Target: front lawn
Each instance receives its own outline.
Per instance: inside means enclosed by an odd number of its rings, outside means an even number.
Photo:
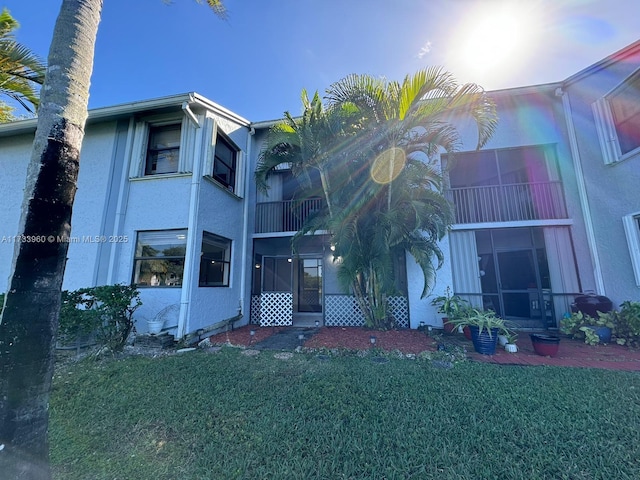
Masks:
[[[438,369],[423,361],[394,359],[383,364],[355,356],[334,357],[323,361],[313,355],[297,354],[286,360],[276,359],[270,351],[252,357],[242,354],[240,349],[226,348],[217,354],[198,352],[153,359],[140,357],[108,362],[86,361],[58,370],[52,395],[50,429],[51,459],[56,479],[423,479],[427,478],[450,479],[640,479],[640,373],[588,369],[500,366],[467,362],[450,369]]]

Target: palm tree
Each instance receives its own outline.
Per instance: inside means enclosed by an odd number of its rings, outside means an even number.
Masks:
[[[43,83],[45,69],[44,65],[36,55],[15,40],[13,32],[20,26],[5,7],[0,15],[0,93],[16,101],[24,107],[28,112],[33,113],[31,106],[38,108],[38,86]]]
[[[438,243],[446,233],[452,219],[451,207],[442,194],[442,180],[435,162],[436,154],[443,151],[454,152],[461,147],[461,138],[454,121],[461,118],[472,118],[478,128],[478,149],[490,138],[497,124],[494,104],[479,87],[473,84],[458,85],[450,74],[438,68],[431,68],[406,77],[402,83],[388,82],[365,75],[351,75],[331,85],[327,92],[328,105],[324,107],[317,94],[310,103],[303,94],[303,116],[297,120],[286,114],[286,121],[272,128],[261,152],[256,174],[258,185],[264,189],[267,177],[282,163],[289,163],[294,174],[306,174],[312,168],[320,171],[327,208],[310,217],[293,238],[294,246],[306,233],[323,230],[331,232],[335,256],[340,258],[338,273],[341,283],[354,294],[369,326],[383,328],[392,323],[387,307],[387,297],[394,292],[393,258],[408,250],[422,270],[424,278],[423,297],[430,291],[435,270],[442,265],[443,255]]]
[[[26,239],[45,239],[41,242],[16,243],[12,272],[0,323],[0,465],[7,478],[14,476],[7,469],[21,469],[24,465],[16,466],[17,458],[12,452],[29,452],[31,458],[44,464],[44,477],[39,477],[36,472],[19,478],[45,478],[49,476],[47,465],[48,449],[48,400],[53,370],[54,340],[58,325],[62,282],[69,243],[48,240],[69,236],[73,202],[76,189],[81,147],[87,115],[90,77],[92,72],[95,41],[102,8],[103,0],[63,0],[50,47],[47,71],[38,112],[38,121],[28,173],[19,232]],[[208,6],[219,16],[224,17],[224,8],[221,0],[207,0]]]

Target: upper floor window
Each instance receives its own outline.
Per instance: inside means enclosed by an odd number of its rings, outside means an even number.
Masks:
[[[216,143],[212,177],[233,192],[235,189],[236,174],[238,149],[228,140],[218,132]]]
[[[621,152],[624,155],[640,147],[640,73],[638,73],[626,83],[610,94],[608,98],[612,113],[615,128]]]
[[[145,175],[150,175],[172,173],[178,172],[180,147],[181,125],[179,124],[156,126],[151,125],[149,129],[149,136],[146,160]]]
[[[133,284],[137,286],[161,287],[172,286],[181,286],[185,261],[187,230],[146,231],[138,231],[134,263]]]
[[[604,162],[608,164],[616,162],[640,150],[640,70],[607,95],[599,99],[592,105],[595,122],[602,151]]]

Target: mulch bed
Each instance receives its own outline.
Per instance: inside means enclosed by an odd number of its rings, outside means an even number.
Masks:
[[[640,371],[640,350],[623,347],[613,344],[592,346],[562,336],[558,355],[554,357],[539,356],[534,353],[528,336],[525,332],[518,343],[519,352],[514,354],[507,353],[498,346],[495,355],[488,356],[475,353],[472,344],[461,335],[443,335],[440,340],[447,344],[457,346],[466,350],[469,358],[476,361],[501,364],[532,365],[546,365],[600,368],[616,370]],[[359,327],[321,327],[318,332],[304,343],[304,347],[316,349],[333,349],[366,350],[372,348],[371,335],[376,337],[375,347],[388,351],[397,350],[405,354],[417,354],[424,351],[433,351],[437,349],[437,342],[422,331],[412,330],[377,331]],[[210,341],[215,345],[231,344],[237,346],[248,347],[280,331],[292,327],[260,327],[256,325],[250,325],[210,337]],[[249,334],[252,329],[255,333],[253,337]]]
[[[388,351],[398,350],[405,354],[410,353],[417,354],[426,350],[435,350],[434,340],[422,332],[414,330],[401,330],[383,331],[371,330],[359,327],[321,327],[318,332],[305,342],[303,346],[309,348],[317,348],[361,350],[368,349],[375,345],[371,343],[371,335],[376,337],[375,347]],[[256,325],[251,325],[235,329],[229,332],[221,333],[210,337],[211,343],[215,345],[228,344],[247,347],[260,341],[282,330],[291,327],[260,327]],[[255,333],[252,339],[250,334],[252,329]]]

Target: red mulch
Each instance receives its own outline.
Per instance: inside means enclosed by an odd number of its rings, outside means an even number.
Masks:
[[[615,370],[640,371],[640,350],[632,349],[614,344],[590,346],[580,341],[562,337],[557,355],[553,357],[539,356],[534,352],[527,333],[521,333],[517,353],[507,353],[498,345],[495,355],[488,356],[475,353],[471,341],[467,340],[461,334],[443,335],[442,340],[447,343],[465,347],[471,360],[500,364],[525,365],[547,365],[598,368]],[[319,332],[305,342],[304,346],[310,348],[341,348],[355,350],[362,350],[371,348],[370,336],[376,336],[376,346],[386,351],[398,350],[406,354],[410,353],[417,354],[426,350],[434,351],[437,346],[436,341],[420,331],[411,330],[376,331],[358,327],[321,327]],[[228,343],[234,345],[247,347],[260,341],[279,331],[291,327],[260,327],[256,325],[249,325],[210,337],[211,342],[218,345]],[[253,339],[250,333],[251,329],[255,332]]]
[[[325,327],[320,329],[320,332],[305,342],[304,346],[311,348],[342,348],[358,350],[372,348],[371,335],[376,337],[375,347],[387,351],[398,350],[404,353],[410,353],[417,354],[426,350],[435,350],[435,342],[423,332],[412,330],[400,330],[382,331],[370,330],[358,327]]]

